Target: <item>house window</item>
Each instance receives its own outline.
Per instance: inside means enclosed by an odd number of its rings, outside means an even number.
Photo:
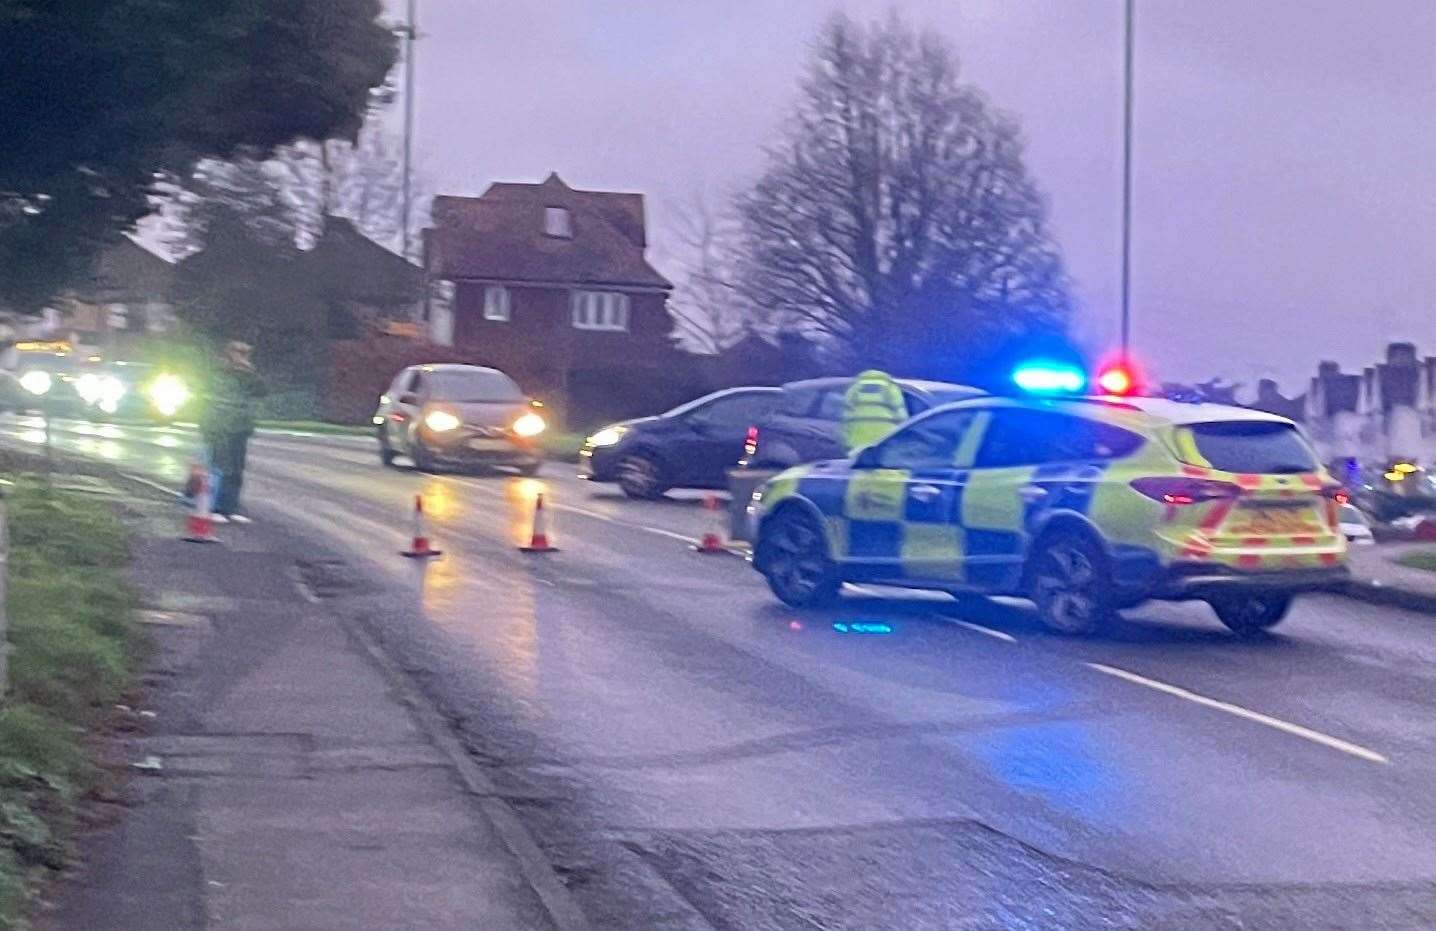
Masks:
[[[572,238],[571,216],[569,210],[563,207],[545,207],[545,233],[549,236],[564,238]]]
[[[484,297],[484,320],[504,322],[510,321],[510,293],[506,287],[494,285],[485,288]]]
[[[613,331],[627,331],[629,318],[629,295],[615,292],[575,291],[572,296],[573,326],[579,329]]]

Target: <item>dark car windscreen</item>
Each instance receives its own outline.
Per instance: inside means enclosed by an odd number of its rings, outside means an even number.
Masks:
[[[425,378],[430,384],[430,396],[437,400],[455,402],[522,402],[524,397],[520,388],[512,379],[499,372],[440,372],[425,373]]]
[[[1192,462],[1226,472],[1262,474],[1289,474],[1315,472],[1318,468],[1313,452],[1294,426],[1285,423],[1265,421],[1230,421],[1192,424],[1179,428],[1188,436],[1203,462]],[[1187,443],[1179,442],[1179,448],[1186,447]]]

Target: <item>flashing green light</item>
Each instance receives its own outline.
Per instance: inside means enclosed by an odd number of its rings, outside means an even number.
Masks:
[[[1025,363],[1014,370],[1012,377],[1018,388],[1028,393],[1061,394],[1080,394],[1086,386],[1086,377],[1082,370],[1074,366],[1052,361],[1035,361]]]

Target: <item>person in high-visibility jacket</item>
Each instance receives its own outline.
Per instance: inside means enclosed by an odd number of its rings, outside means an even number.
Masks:
[[[900,388],[887,373],[877,370],[867,370],[859,374],[845,395],[842,422],[842,440],[850,456],[860,449],[881,441],[908,419],[905,400]]]

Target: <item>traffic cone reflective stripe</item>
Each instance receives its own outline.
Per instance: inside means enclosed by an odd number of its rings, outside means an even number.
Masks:
[[[557,547],[549,541],[547,512],[544,506],[544,497],[542,493],[536,495],[534,508],[530,543],[526,546],[520,547],[521,551],[528,552],[547,552],[556,551]]]
[[[441,551],[433,548],[426,533],[423,506],[422,496],[416,494],[413,515],[411,542],[410,550],[404,551],[400,555],[411,558],[426,558],[441,555]]]
[[[706,527],[699,542],[694,548],[696,552],[708,554],[728,552],[723,541],[721,502],[717,495],[711,494],[705,497],[703,505],[706,517]]]
[[[186,517],[184,541],[203,543],[214,543],[219,542],[214,534],[211,496],[208,470],[198,463],[193,463],[191,467],[188,485],[192,492],[192,500],[190,510]]]

